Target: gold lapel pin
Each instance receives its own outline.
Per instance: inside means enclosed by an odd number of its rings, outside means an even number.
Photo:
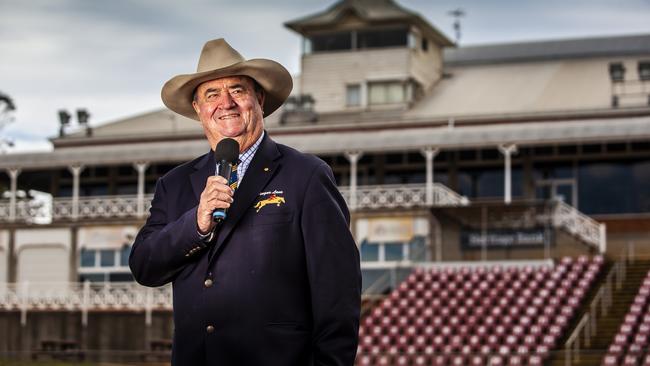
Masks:
[[[267,168],[266,166],[264,169],[265,172],[268,172],[269,170],[268,166]]]

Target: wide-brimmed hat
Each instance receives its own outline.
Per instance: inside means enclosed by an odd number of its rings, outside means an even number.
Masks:
[[[187,117],[198,121],[199,118],[192,106],[194,90],[203,82],[224,77],[235,76],[247,76],[252,78],[265,90],[265,98],[263,107],[264,115],[267,116],[281,106],[289,95],[293,87],[292,79],[288,71],[280,64],[274,61],[266,59],[256,59],[246,60],[222,38],[207,42],[202,49],[198,64],[196,73],[179,75],[172,78],[163,85],[161,96],[164,104],[173,111]]]

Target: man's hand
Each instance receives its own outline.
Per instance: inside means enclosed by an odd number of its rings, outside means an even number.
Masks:
[[[206,185],[201,195],[199,205],[197,211],[197,227],[200,234],[206,234],[210,232],[216,224],[213,220],[212,214],[215,209],[220,208],[229,208],[231,203],[233,202],[233,190],[229,187],[226,179],[220,176],[211,176],[206,180]]]

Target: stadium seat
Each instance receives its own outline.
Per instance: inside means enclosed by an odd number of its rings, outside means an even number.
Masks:
[[[361,321],[357,365],[532,365],[542,365],[565,332],[603,265],[603,257],[564,258],[551,267],[467,267],[436,269],[417,269]],[[650,334],[650,318],[639,309],[633,310],[629,319],[631,330],[643,323],[643,332],[628,331],[627,337],[619,337],[621,351],[617,353],[615,344],[611,346],[608,355],[624,363],[624,347],[647,347]],[[640,307],[648,304],[650,295],[650,279],[647,283],[647,297],[639,296],[635,303]]]

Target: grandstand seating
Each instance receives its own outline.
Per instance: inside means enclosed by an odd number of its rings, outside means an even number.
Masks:
[[[628,311],[603,360],[602,365],[609,366],[617,365],[632,366],[650,366],[650,330],[650,270],[644,279],[634,300]]]
[[[564,258],[553,266],[497,266],[417,269],[362,320],[356,365],[541,365],[548,357],[551,350],[555,348],[603,265],[603,258],[582,256],[576,259]]]

